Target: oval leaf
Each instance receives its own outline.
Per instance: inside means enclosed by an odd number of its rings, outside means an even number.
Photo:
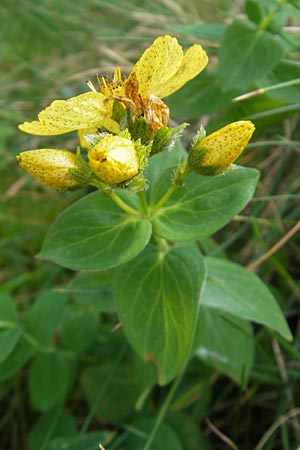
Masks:
[[[177,189],[168,201],[157,212],[153,217],[152,221],[155,233],[169,240],[194,240],[205,236],[209,236],[221,228],[236,214],[242,210],[249,201],[253,195],[259,175],[258,171],[254,169],[244,168],[239,167],[217,176],[204,176],[196,174],[191,174],[187,179],[184,186]],[[170,182],[170,172],[164,174],[154,188],[152,194],[151,200],[152,208],[159,201],[167,190]]]
[[[267,287],[255,274],[248,271],[241,266],[223,259],[209,257],[204,259],[206,259],[208,274],[207,282],[200,303],[210,308],[217,308],[242,318],[268,326],[281,334],[286,340],[291,340],[292,336],[285,319],[274,297]]]
[[[19,325],[12,328],[7,329],[0,332],[0,363],[1,363],[6,360],[7,357],[12,353],[20,339],[22,334],[23,329],[23,325]]]
[[[227,29],[220,46],[219,55],[219,65],[220,81],[224,90],[237,89],[245,89],[252,83],[256,83],[259,78],[262,77],[272,70],[280,61],[284,53],[285,49],[281,39],[277,36],[266,31],[258,29],[256,25],[248,21],[235,20]]]
[[[254,357],[254,342],[251,324],[244,320],[224,312],[201,305],[194,345],[196,355],[205,362],[231,377],[236,382],[245,385],[248,380]]]
[[[39,353],[35,358],[29,370],[29,388],[31,400],[34,407],[42,411],[48,411],[58,403],[63,401],[66,395],[70,383],[71,373],[73,362],[69,357],[58,351],[55,351],[51,353]]]
[[[203,258],[196,246],[190,244],[174,248],[166,252],[154,246],[149,246],[134,260],[116,270],[114,286],[119,315],[126,335],[133,348],[145,359],[153,362],[158,370],[159,384],[166,384],[176,376],[184,367],[190,353],[197,321],[199,301],[199,295],[205,276],[205,267]]]
[[[147,220],[126,213],[116,205],[110,197],[99,192],[95,192],[86,196],[62,212],[51,227],[48,232],[41,251],[38,256],[53,261],[62,266],[77,270],[89,270],[104,269],[117,266],[124,263],[133,258],[142,251],[149,241],[151,234],[151,223]],[[121,196],[127,200],[125,194],[129,198],[130,194],[125,193]]]

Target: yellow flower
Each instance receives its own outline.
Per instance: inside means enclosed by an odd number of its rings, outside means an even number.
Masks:
[[[16,157],[20,166],[33,176],[36,179],[43,184],[58,190],[65,190],[80,186],[80,184],[71,177],[69,173],[69,169],[77,169],[79,168],[76,156],[72,153],[64,150],[46,149],[40,149],[38,150],[30,150],[21,153]]]
[[[25,122],[19,125],[19,129],[25,132],[36,135],[60,135],[71,131],[88,129],[92,127],[96,129],[106,129],[111,132],[116,133],[120,131],[119,125],[111,118],[112,114],[112,105],[102,93],[96,92],[88,92],[66,100],[56,100],[38,114],[38,121],[29,122]]]
[[[166,35],[157,38],[153,43],[143,54],[134,67],[128,78],[123,81],[120,68],[116,68],[112,82],[106,77],[99,78],[101,92],[97,92],[90,82],[89,85],[93,91],[65,100],[56,100],[38,114],[38,121],[26,122],[18,126],[22,131],[37,135],[57,135],[76,130],[81,132],[80,137],[86,145],[84,139],[85,130],[95,129],[106,130],[115,134],[120,133],[120,125],[112,119],[113,111],[113,101],[117,101],[132,110],[135,117],[144,116],[152,133],[161,127],[167,125],[169,118],[169,109],[161,99],[173,93],[198,74],[206,65],[208,61],[207,55],[200,45],[196,44],[192,46],[184,53],[176,38]]]
[[[153,43],[143,54],[134,67],[128,78],[123,82],[121,72],[119,68],[116,69],[112,83],[103,77],[99,79],[101,92],[106,96],[122,102],[131,109],[136,117],[143,115],[150,126],[153,133],[160,127],[167,125],[169,117],[169,112],[168,108],[161,99],[173,93],[179,89],[203,70],[207,64],[208,60],[207,54],[200,45],[196,44],[192,46],[184,53],[176,38],[166,35],[157,38]]]
[[[128,180],[137,175],[139,168],[139,160],[133,142],[129,139],[118,136],[108,135],[101,139],[88,153],[89,165],[91,169],[100,180],[109,184],[118,184]]]
[[[197,141],[194,145],[189,155],[188,163],[191,170],[200,173],[208,175],[214,175],[222,172],[230,166],[238,157],[244,149],[249,141],[255,129],[254,125],[251,121],[247,120],[245,121],[239,121],[232,123]]]

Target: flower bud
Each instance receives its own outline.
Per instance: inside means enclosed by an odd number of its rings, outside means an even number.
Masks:
[[[88,153],[89,165],[92,171],[104,182],[108,184],[118,184],[130,179],[139,173],[139,159],[133,143],[130,139],[118,136],[108,135],[99,141]]]
[[[21,153],[16,157],[20,166],[32,175],[36,179],[43,184],[58,190],[65,190],[80,186],[80,184],[71,177],[69,173],[69,169],[75,169],[79,168],[76,156],[72,153],[64,150],[48,149],[39,149],[37,150],[30,150]]]
[[[194,143],[188,159],[188,164],[191,170],[206,175],[214,175],[222,172],[230,166],[238,157],[245,148],[253,133],[255,128],[253,123],[247,120],[234,122],[199,140]]]

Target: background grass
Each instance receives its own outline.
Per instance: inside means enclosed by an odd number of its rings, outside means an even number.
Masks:
[[[156,36],[171,32],[186,46],[198,41],[205,46],[210,57],[208,72],[216,69],[218,43],[197,38],[193,33],[180,33],[185,27],[207,22],[226,23],[245,11],[244,1],[181,1],[166,0],[146,1],[130,0],[126,2],[93,0],[81,2],[54,0],[26,0],[15,2],[2,0],[0,7],[1,66],[0,135],[1,206],[0,215],[0,273],[1,291],[13,293],[19,314],[25,315],[38,292],[68,283],[73,276],[69,271],[35,258],[48,227],[61,210],[78,198],[78,193],[58,193],[40,185],[16,165],[15,155],[23,150],[55,146],[74,147],[76,140],[72,134],[56,139],[25,135],[18,131],[17,124],[25,120],[32,120],[41,109],[55,98],[66,98],[87,91],[85,80],[92,79],[98,73],[111,73],[117,64],[127,73],[142,51]],[[210,374],[209,392],[194,392],[196,399],[188,411],[190,419],[198,425],[190,434],[196,441],[187,448],[237,448],[224,443],[205,419],[209,418],[218,429],[235,441],[241,450],[253,449],[268,428],[280,418],[284,423],[263,448],[296,450],[300,441],[299,404],[300,353],[299,346],[300,256],[298,231],[256,268],[257,272],[274,292],[287,317],[295,337],[292,345],[277,340],[264,330],[257,329],[256,358],[249,386],[243,389],[216,371]],[[257,194],[248,209],[211,240],[201,244],[209,254],[219,255],[225,252],[234,261],[246,266],[254,262],[287,234],[300,220],[299,170],[300,166],[299,88],[295,90],[293,103],[286,92],[273,97],[254,98],[247,102],[233,105],[229,93],[227,107],[223,102],[211,104],[201,97],[202,81],[194,81],[170,98],[172,118],[178,121],[190,121],[192,125],[184,140],[203,122],[211,130],[220,124],[246,117],[253,118],[259,130],[241,159],[242,164],[260,168],[261,179]],[[0,449],[29,449],[29,432],[41,415],[31,405],[28,396],[25,367],[0,387]],[[89,412],[77,383],[67,404],[81,425]],[[96,431],[104,426],[98,416],[88,425]],[[156,405],[164,396],[164,389],[156,390]],[[197,427],[202,430],[205,442],[200,444]],[[295,78],[299,77],[299,66],[295,65]],[[108,449],[124,448],[115,444]],[[287,25],[295,26],[290,17]],[[284,420],[289,413],[293,418]]]

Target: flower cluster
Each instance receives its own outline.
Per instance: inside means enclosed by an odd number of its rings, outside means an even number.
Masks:
[[[128,187],[134,190],[146,189],[147,184],[143,174],[149,157],[172,146],[186,124],[175,128],[168,127],[169,109],[162,99],[175,92],[204,69],[209,59],[200,44],[193,45],[184,53],[176,38],[166,35],[157,38],[153,43],[142,55],[127,78],[122,76],[120,68],[116,68],[112,80],[104,76],[98,77],[99,91],[89,82],[91,91],[66,100],[56,100],[38,114],[38,120],[19,125],[19,129],[27,133],[43,136],[59,135],[77,130],[81,147],[87,150],[86,157],[78,150],[76,154],[66,150],[52,149],[29,150],[21,153],[17,158],[20,165],[39,181],[54,188],[63,190],[90,184],[102,189],[121,187]],[[236,159],[247,143],[254,129],[253,123],[246,121],[241,121],[224,128],[207,137],[198,135],[194,140],[187,164],[187,170],[211,175],[223,171]]]

